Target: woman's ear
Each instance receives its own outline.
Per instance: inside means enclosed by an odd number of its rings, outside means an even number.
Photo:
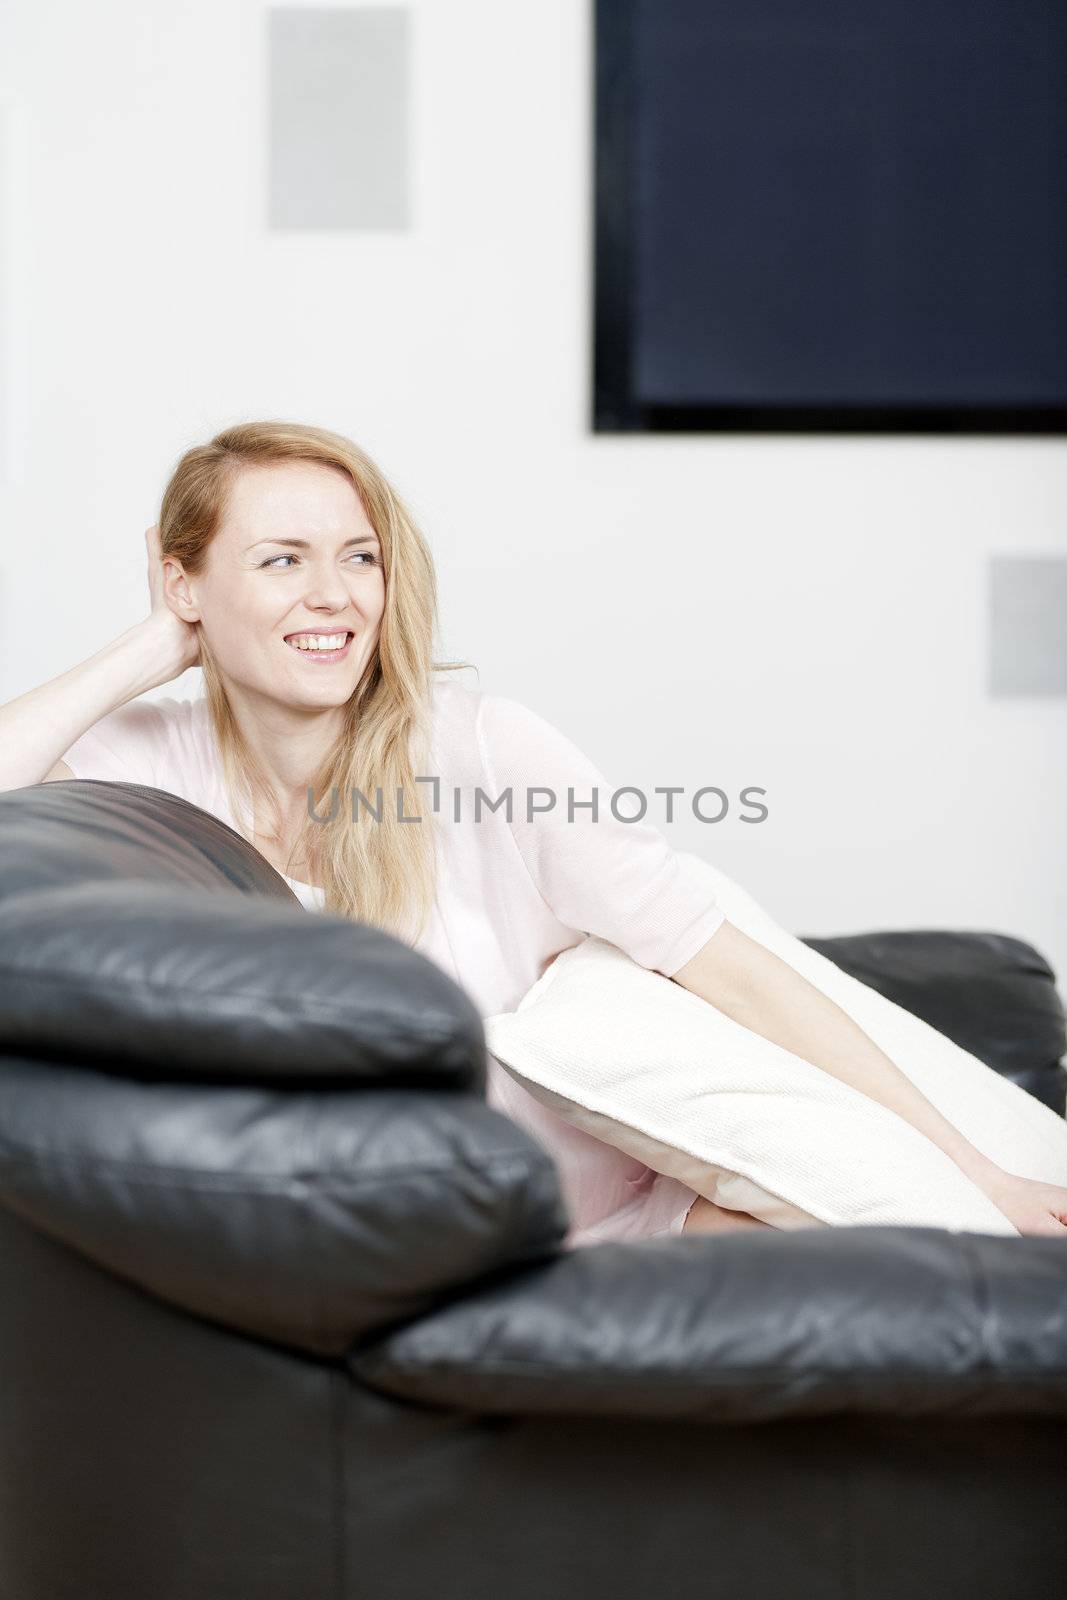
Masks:
[[[162,560],[164,594],[171,608],[185,621],[191,624],[201,621],[201,615],[192,586],[178,557],[166,556]]]

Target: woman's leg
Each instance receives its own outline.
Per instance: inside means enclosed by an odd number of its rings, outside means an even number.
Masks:
[[[691,1207],[681,1231],[695,1233],[716,1233],[755,1228],[765,1228],[771,1226],[746,1212],[722,1208],[702,1196],[698,1196]]]

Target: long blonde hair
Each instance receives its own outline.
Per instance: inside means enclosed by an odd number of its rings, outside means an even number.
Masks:
[[[349,438],[319,428],[280,421],[256,421],[230,427],[183,455],[165,488],[159,522],[162,554],[176,557],[191,576],[203,570],[209,548],[220,527],[233,481],[243,468],[297,459],[342,469],[352,481],[380,543],[385,579],[384,607],[377,644],[346,707],[343,730],[307,783],[315,798],[285,863],[306,860],[325,891],[325,909],[381,927],[414,944],[425,926],[435,894],[435,828],[424,799],[428,786],[415,786],[414,778],[428,774],[430,682],[433,671],[462,669],[470,663],[432,660],[438,620],[436,577],[429,547],[399,496],[371,458]],[[252,797],[262,796],[280,834],[278,801],[266,774],[242,738],[215,659],[198,623],[205,690],[232,812],[251,842],[254,825]],[[421,815],[421,823],[400,822],[398,792],[405,816]],[[353,820],[352,797],[358,802],[358,820]]]

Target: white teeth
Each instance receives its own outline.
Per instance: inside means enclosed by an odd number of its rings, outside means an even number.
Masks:
[[[295,648],[303,650],[335,650],[343,647],[348,637],[347,632],[339,634],[306,635],[287,641]]]

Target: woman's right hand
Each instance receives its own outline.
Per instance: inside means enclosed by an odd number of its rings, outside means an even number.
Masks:
[[[160,670],[168,673],[161,681],[168,681],[200,663],[200,641],[196,626],[186,622],[171,609],[164,592],[164,576],[159,526],[153,524],[145,533],[148,561],[148,581],[151,600],[151,614],[143,626],[151,632],[157,643]]]

